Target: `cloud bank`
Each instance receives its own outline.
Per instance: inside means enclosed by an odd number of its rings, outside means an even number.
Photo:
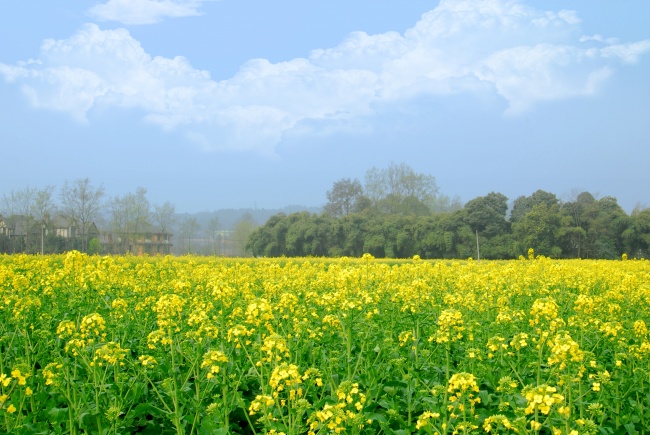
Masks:
[[[230,80],[212,81],[209,72],[197,70],[183,57],[167,58],[151,56],[125,29],[103,30],[95,24],[87,24],[67,40],[45,40],[38,59],[14,65],[0,64],[0,73],[7,81],[18,84],[35,107],[67,112],[83,121],[95,107],[136,108],[143,111],[145,119],[166,129],[183,129],[189,137],[209,149],[247,149],[271,153],[284,134],[309,121],[340,122],[371,115],[386,105],[422,96],[497,93],[508,103],[507,113],[516,116],[540,102],[592,95],[621,63],[633,64],[650,49],[650,39],[626,44],[600,36],[586,37],[580,31],[580,20],[573,11],[540,11],[513,0],[444,0],[403,34],[392,32],[374,35],[358,32],[352,33],[336,47],[314,50],[308,57],[273,63],[263,59],[249,60]],[[188,13],[197,10],[200,2],[129,0],[132,5],[155,3],[169,16],[181,16],[183,6]],[[110,0],[105,6],[102,17],[109,17],[109,6],[117,10],[126,0]],[[174,6],[182,8],[172,13]]]

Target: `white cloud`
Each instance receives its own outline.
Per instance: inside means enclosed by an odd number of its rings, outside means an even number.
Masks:
[[[197,107],[196,96],[215,86],[207,72],[193,69],[184,57],[169,58],[151,57],[125,29],[102,31],[96,24],[87,24],[68,40],[47,40],[42,44],[40,61],[14,67],[5,65],[0,70],[8,81],[18,81],[35,106],[69,112],[78,118],[83,118],[92,107],[99,104],[122,107],[137,107],[151,113],[182,112],[186,106],[191,109]]]
[[[606,58],[612,58],[619,59],[626,63],[631,64],[638,62],[640,56],[650,51],[650,40],[645,40],[630,44],[617,44],[606,47],[601,50],[602,56]]]
[[[494,84],[501,95],[508,100],[510,105],[508,112],[514,114],[527,110],[536,102],[590,95],[596,92],[600,85],[609,75],[609,69],[592,65],[583,65],[581,60],[585,57],[584,53],[574,47],[545,44],[539,44],[534,46],[518,47],[498,51],[484,60],[482,70],[477,72],[478,77]]]
[[[146,120],[167,129],[179,128],[203,147],[253,149],[270,154],[286,132],[306,131],[306,127],[326,120],[329,129],[337,122],[348,126],[350,120],[370,115],[383,106],[420,96],[496,92],[509,103],[508,114],[516,114],[528,110],[538,102],[594,95],[619,63],[633,63],[650,50],[650,40],[625,44],[599,36],[582,37],[576,13],[568,11],[551,12],[535,10],[515,0],[444,0],[402,35],[395,32],[373,35],[356,31],[336,47],[314,50],[309,57],[273,63],[261,58],[249,61],[230,79],[214,82],[208,72],[197,70],[183,57],[172,58],[151,57],[126,29],[102,30],[96,25],[88,24],[67,40],[48,40],[43,43],[39,59],[11,66],[0,64],[0,75],[20,86],[35,106],[68,112],[81,120],[95,107],[132,107],[144,111]]]
[[[109,0],[108,2],[96,5],[89,9],[88,14],[94,18],[103,21],[117,21],[129,25],[151,24],[156,23],[166,18],[174,18],[200,15],[200,6],[207,0]]]
[[[618,42],[618,38],[605,38],[601,35],[600,34],[596,34],[591,36],[585,35],[584,35],[579,38],[579,42],[588,42],[592,41],[610,44],[614,44]]]

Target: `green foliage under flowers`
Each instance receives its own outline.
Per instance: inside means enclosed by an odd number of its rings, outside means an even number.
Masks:
[[[384,262],[367,253],[362,258],[316,259],[234,260],[194,257],[97,257],[74,252],[57,256],[0,256],[0,432],[24,434],[381,434],[644,434],[650,426],[650,344],[647,325],[650,320],[650,264],[646,261],[553,261],[529,251],[529,259],[503,262],[490,261],[434,262],[419,259]]]

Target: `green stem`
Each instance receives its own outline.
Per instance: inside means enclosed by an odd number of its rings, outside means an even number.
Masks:
[[[621,399],[619,396],[619,392],[618,383],[615,383],[616,389],[616,413],[615,424],[615,428],[618,429],[620,424],[620,407]]]
[[[449,368],[450,364],[450,346],[448,342],[445,348],[446,348],[446,358],[445,369],[446,381],[444,387],[444,392],[445,390],[444,397],[443,408],[445,413],[444,424],[443,423],[444,430],[444,434],[446,434],[449,427],[450,420],[449,415],[447,408],[448,400],[448,388],[450,377],[450,372]]]
[[[172,374],[172,385],[173,389],[172,393],[173,415],[173,423],[176,429],[177,435],[183,435],[183,433],[180,422],[180,413],[178,399],[178,385],[177,380],[175,375],[176,369],[175,357],[174,346],[174,341],[172,338],[170,345],[171,362]]]
[[[541,385],[541,369],[542,363],[543,349],[545,342],[546,341],[540,341],[539,348],[538,356],[537,373],[537,386]]]
[[[95,404],[96,420],[99,434],[102,434],[102,425],[100,407],[99,400],[99,396],[101,388],[101,385],[98,385],[97,378],[97,368],[98,367],[94,366],[90,368],[92,368],[93,374],[94,393],[95,399]]]
[[[523,380],[516,369],[513,365],[510,360],[506,359],[507,362],[511,368],[513,372],[519,381],[522,386],[522,388],[525,384]]]
[[[157,388],[153,382],[145,372],[145,377],[151,386],[154,392],[165,409],[167,414],[172,414],[173,412],[170,407],[169,407],[165,401]],[[159,408],[154,407],[154,408],[159,409]]]
[[[243,410],[243,413],[248,423],[250,429],[253,433],[253,435],[256,435],[257,433],[251,421],[245,404],[243,400],[239,394],[237,394],[237,398],[239,403],[240,408]]]
[[[352,343],[352,320],[347,327],[344,327],[344,330],[346,338],[346,358],[347,376],[347,380],[352,381],[351,353]],[[343,322],[340,323],[343,325]]]

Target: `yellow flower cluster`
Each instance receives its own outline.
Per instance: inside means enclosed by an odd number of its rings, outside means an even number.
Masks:
[[[16,406],[10,401],[10,397],[17,387],[25,387],[23,393],[26,397],[32,395],[33,393],[32,389],[28,386],[26,386],[28,377],[30,377],[30,373],[23,373],[19,368],[15,368],[10,372],[11,376],[8,376],[4,373],[0,373],[0,410],[4,409],[8,414],[12,414],[17,411]]]
[[[634,322],[633,327],[634,332],[635,336],[639,339],[644,339],[647,337],[648,333],[648,329],[646,323],[642,320],[638,320]]]
[[[99,348],[95,351],[95,355],[91,364],[91,366],[94,365],[102,366],[104,362],[113,365],[120,364],[118,365],[123,366],[126,355],[131,349],[122,349],[120,343],[112,342],[108,342],[103,346]]]
[[[156,365],[157,363],[156,359],[154,357],[147,355],[140,355],[138,359],[140,363],[143,367],[148,367],[150,368]]]
[[[249,407],[249,414],[254,415],[262,410],[272,406],[275,404],[275,400],[271,396],[265,395],[257,395],[255,399],[251,403]]]
[[[448,409],[451,413],[452,418],[458,416],[458,413],[464,413],[466,410],[466,403],[469,404],[472,412],[470,415],[473,417],[473,406],[481,402],[481,398],[474,395],[479,392],[479,388],[476,382],[476,378],[473,374],[461,372],[453,374],[449,380],[447,390],[450,395]]]
[[[273,308],[268,301],[264,298],[259,298],[259,299],[251,303],[247,306],[245,314],[246,318],[246,323],[253,325],[258,326],[274,319]]]
[[[557,303],[554,299],[549,297],[535,300],[531,309],[530,316],[531,314],[530,325],[536,325],[540,323],[540,319],[549,322],[557,318],[559,308]]]
[[[157,348],[157,344],[160,343],[163,345],[168,345],[172,344],[172,340],[170,336],[163,330],[157,329],[148,334],[147,339],[147,344],[148,348],[152,350]]]
[[[76,327],[75,323],[69,320],[62,320],[57,328],[56,333],[58,337],[65,340],[74,336],[76,332]]]
[[[359,390],[359,384],[348,381],[344,381],[338,387],[336,393],[338,403],[331,405],[326,403],[321,410],[316,411],[310,418],[309,435],[314,435],[325,429],[331,433],[340,433],[346,431],[347,427],[363,428],[364,423],[362,411],[366,402],[366,395]]]
[[[449,379],[447,391],[450,393],[454,394],[454,393],[460,397],[460,395],[470,391],[477,392],[479,391],[475,376],[469,373],[457,373],[452,375],[450,379]]]
[[[60,371],[63,367],[63,364],[56,362],[52,362],[47,365],[41,372],[41,374],[45,380],[45,385],[59,386],[61,380],[61,375]]]
[[[400,347],[403,347],[408,344],[412,343],[413,340],[414,342],[413,336],[413,332],[411,331],[404,331],[399,334],[398,337]]]
[[[206,376],[208,379],[212,379],[221,369],[220,364],[228,362],[228,358],[222,351],[218,350],[212,350],[207,352],[203,355],[203,359],[201,365],[201,369],[207,368],[208,372]]]
[[[268,362],[275,361],[280,361],[283,357],[288,358],[289,356],[289,350],[286,343],[286,339],[278,334],[272,334],[265,338],[262,346],[261,347],[261,351],[265,352],[267,356],[264,360]]]
[[[525,398],[527,402],[527,405],[525,409],[525,414],[532,414],[533,412],[538,411],[545,415],[549,414],[553,405],[562,404],[565,399],[563,395],[556,393],[557,389],[556,387],[545,385],[539,385],[541,386],[534,387],[528,386],[523,389],[522,394]]]
[[[581,362],[584,358],[584,354],[580,349],[578,343],[572,339],[568,332],[564,331],[559,333],[553,338],[551,351],[551,355],[548,359],[548,364],[552,366],[560,362],[560,369],[563,369],[568,361],[575,362]]]
[[[294,364],[283,363],[278,366],[276,366],[271,374],[269,381],[269,385],[274,389],[276,393],[286,390],[290,390],[302,383],[302,377],[298,370],[298,367]]]
[[[153,311],[157,313],[157,321],[158,327],[162,329],[171,328],[178,330],[178,324],[181,320],[181,316],[185,305],[185,299],[177,294],[166,294],[159,297],[152,309]]]
[[[106,323],[104,319],[100,314],[96,313],[92,313],[83,317],[80,323],[80,330],[82,335],[86,337],[94,337],[105,336],[104,332],[106,328]]]
[[[483,423],[483,430],[487,433],[502,434],[508,431],[519,432],[513,426],[509,419],[505,415],[498,414],[486,418]]]
[[[527,333],[518,333],[513,336],[510,342],[510,346],[519,351],[523,349],[528,346],[528,342],[529,336]]]
[[[508,347],[506,339],[498,335],[489,338],[486,346],[490,352],[488,355],[488,358],[491,358],[495,355],[492,353],[496,352],[505,351]]]
[[[418,418],[416,425],[416,429],[420,429],[430,424],[430,420],[439,418],[440,417],[440,413],[436,412],[424,411]]]
[[[128,303],[122,298],[118,297],[111,302],[111,309],[110,314],[112,318],[116,320],[120,320],[124,318],[128,307]]]
[[[430,342],[434,341],[437,343],[446,343],[462,340],[464,328],[465,329],[461,312],[454,309],[448,309],[442,311],[438,319],[438,329],[435,334],[430,337],[428,341]]]

